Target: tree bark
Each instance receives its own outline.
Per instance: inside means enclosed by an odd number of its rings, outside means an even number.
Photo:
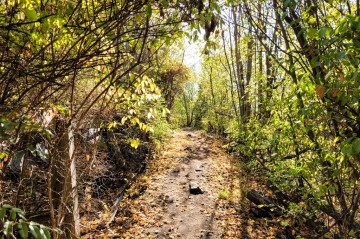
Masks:
[[[51,162],[50,163],[48,189],[49,200],[52,226],[54,228],[58,228],[64,233],[53,232],[53,238],[58,239],[67,239],[69,238],[74,239],[80,237],[80,221],[78,201],[77,182],[74,135],[75,127],[73,123],[68,124],[65,120],[59,120],[58,118],[56,125],[57,139],[53,141],[54,143],[50,151]]]
[[[227,64],[230,81],[230,86],[231,100],[232,106],[236,117],[239,122],[240,117],[238,113],[238,110],[235,102],[234,85],[233,73],[231,67],[230,61],[226,50],[226,46],[224,34],[222,34],[223,46],[225,56],[226,60],[226,64]],[[231,42],[231,39],[230,40]]]
[[[75,237],[73,238],[79,238],[80,236],[80,220],[78,196],[77,183],[76,159],[75,156],[75,142],[74,137],[75,125],[72,121],[68,129],[69,151],[70,168],[71,186],[71,198],[73,206],[73,210],[72,214],[74,223],[74,231]]]
[[[236,11],[234,5],[232,8],[232,12],[234,23],[234,34],[233,32],[234,38],[235,59],[235,69],[237,81],[236,80],[238,91],[238,96],[240,112],[241,122],[244,122],[246,111],[246,109],[244,101],[245,96],[244,79],[244,71],[240,53],[239,48],[239,41],[238,39],[239,35],[239,31],[237,25],[237,16]]]
[[[250,39],[247,45],[247,58],[246,77],[246,81],[244,87],[244,96],[245,96],[243,100],[245,107],[245,120],[246,122],[249,118],[251,114],[251,105],[249,101],[249,93],[247,89],[251,81],[253,64],[253,48],[254,42],[253,38],[251,34],[252,29],[252,25],[250,23],[249,29],[249,30]],[[250,22],[250,18],[249,21]]]

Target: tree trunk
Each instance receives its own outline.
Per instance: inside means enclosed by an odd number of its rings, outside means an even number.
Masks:
[[[234,112],[236,117],[239,123],[240,117],[238,113],[238,110],[235,102],[234,85],[234,81],[232,69],[228,55],[226,49],[226,44],[224,34],[222,34],[223,46],[224,51],[225,55],[226,61],[227,66],[230,80],[230,85],[231,101]],[[231,42],[231,39],[230,40]]]
[[[72,214],[74,223],[74,229],[75,237],[73,238],[79,238],[80,236],[80,223],[79,204],[78,200],[77,181],[76,161],[75,154],[75,141],[74,137],[75,125],[72,121],[68,129],[69,151],[70,170],[71,184],[71,198],[73,206],[73,210]]]
[[[250,93],[247,89],[251,81],[252,74],[253,60],[253,49],[254,41],[252,36],[250,36],[250,39],[247,45],[247,61],[246,76],[246,80],[244,86],[244,90],[245,96],[243,100],[245,107],[245,120],[246,122],[249,118],[251,114],[251,105],[249,101],[249,93]],[[249,34],[251,34],[252,30],[252,27],[250,23],[249,30]],[[250,18],[249,21],[250,22]]]
[[[213,86],[213,82],[212,75],[213,73],[211,65],[210,68],[210,72],[209,77],[210,85],[211,95],[212,101],[211,99],[213,110],[216,111],[216,103],[214,91]],[[214,130],[218,130],[219,126],[220,128],[218,117],[218,116],[215,112],[216,127],[215,125],[216,129]]]
[[[188,103],[189,103],[186,98],[187,98],[185,93],[183,93],[183,102],[185,110],[186,116],[186,126],[189,127],[190,127],[192,122],[190,110]]]
[[[264,100],[263,93],[263,78],[262,80],[263,72],[263,58],[262,47],[260,43],[258,47],[259,51],[259,60],[258,64],[259,68],[258,87],[257,91],[258,97],[258,103],[257,105],[258,111],[262,116],[263,111],[262,108]]]
[[[261,118],[263,115],[264,110],[262,109],[264,101],[263,90],[263,48],[261,44],[261,41],[263,41],[264,35],[257,27],[256,30],[256,34],[258,38],[259,41],[255,41],[257,42],[259,58],[258,66],[259,70],[258,75],[258,82],[257,86],[258,86],[257,90],[258,98],[257,106],[257,110]],[[260,22],[259,24],[263,26],[265,25],[263,19],[262,9],[262,5],[259,1],[258,6],[258,18]],[[261,30],[264,31],[264,30],[265,29]]]
[[[80,220],[78,202],[77,181],[75,157],[74,156],[75,150],[74,131],[75,129],[73,124],[68,125],[64,120],[57,120],[56,126],[57,138],[53,142],[50,152],[50,159],[48,191],[51,216],[51,220],[53,228],[59,228],[63,233],[61,234],[54,232],[53,238],[57,239],[80,238]]]
[[[235,59],[236,68],[234,72],[236,72],[237,83],[240,112],[241,121],[244,122],[245,116],[245,112],[246,110],[244,101],[245,95],[244,81],[243,66],[241,59],[241,55],[239,49],[239,41],[238,39],[239,35],[239,31],[237,25],[237,16],[234,5],[232,8],[232,12],[234,23],[235,21],[234,28],[234,34],[233,32],[234,38]]]

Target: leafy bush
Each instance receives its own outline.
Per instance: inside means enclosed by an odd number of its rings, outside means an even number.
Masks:
[[[153,133],[150,136],[152,141],[158,146],[162,145],[165,141],[167,139],[168,139],[172,131],[171,128],[172,127],[164,118],[158,117],[157,117],[151,125],[153,129]]]
[[[29,222],[25,217],[25,213],[21,209],[5,204],[0,207],[0,235],[6,238],[20,238],[24,239],[29,238],[41,239],[50,239],[51,237],[50,231],[51,229],[45,226],[32,221]]]

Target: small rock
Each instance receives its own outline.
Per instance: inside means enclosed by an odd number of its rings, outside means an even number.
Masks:
[[[211,152],[209,149],[205,148],[204,147],[204,152],[207,154]]]
[[[183,149],[186,151],[193,152],[193,148],[189,146],[188,146]]]
[[[178,167],[172,170],[173,175],[174,174],[178,174],[180,171],[181,170],[180,167]]]
[[[173,203],[174,201],[174,197],[168,196],[165,198],[165,202],[168,203]]]
[[[185,164],[188,164],[190,161],[190,159],[188,158],[182,158],[181,162]]]
[[[199,194],[203,194],[203,192],[200,187],[196,182],[192,181],[190,181],[189,186],[190,194],[194,194],[195,195]]]

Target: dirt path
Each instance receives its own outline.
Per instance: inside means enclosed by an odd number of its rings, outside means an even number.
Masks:
[[[228,178],[230,164],[227,156],[220,147],[220,145],[216,145],[213,138],[209,136],[204,136],[197,132],[180,131],[174,133],[173,136],[166,145],[161,156],[152,166],[153,170],[147,178],[149,182],[148,187],[144,194],[135,201],[131,211],[135,216],[136,219],[127,231],[122,237],[127,238],[180,238],[185,239],[206,238],[210,239],[215,238],[222,238],[224,226],[221,219],[223,210],[219,205],[219,201],[227,198],[229,192],[225,189],[222,183],[227,176]],[[189,182],[196,182],[200,187],[203,193],[201,194],[190,194],[189,187]]]
[[[287,238],[293,238],[302,229],[289,231],[284,222],[289,223],[291,219],[283,218],[262,218],[251,213],[254,206],[245,197],[247,191],[255,189],[271,196],[271,192],[266,189],[264,181],[260,180],[259,173],[251,171],[242,165],[240,160],[229,156],[222,147],[222,143],[210,136],[199,132],[187,131],[178,131],[169,139],[157,158],[152,161],[145,175],[139,178],[127,192],[125,199],[120,203],[120,208],[114,222],[109,225],[105,225],[110,219],[111,213],[110,206],[103,203],[104,210],[98,214],[96,219],[87,221],[90,232],[84,235],[83,239],[108,239],[112,238],[129,239],[224,239],[253,239],[264,238],[268,239]],[[203,193],[194,195],[189,192],[189,182],[196,182],[200,187]]]
[[[267,192],[263,182],[259,182],[257,172],[250,171],[241,165],[241,161],[228,155],[222,147],[222,143],[211,136],[193,131],[176,131],[170,138],[156,159],[152,160],[145,175],[141,176],[126,193],[126,197],[120,204],[120,208],[114,222],[109,225],[105,224],[110,220],[111,212],[110,206],[103,203],[103,211],[99,212],[96,219],[87,221],[89,232],[81,238],[86,239],[108,239],[112,238],[129,239],[241,239],[253,239],[264,238],[268,239],[283,238],[293,238],[284,236],[285,226],[280,225],[283,219],[279,218],[260,218],[251,213],[253,205],[245,198],[246,192],[252,189]],[[196,182],[202,190],[203,194],[191,194],[189,190],[189,182]],[[291,231],[292,235],[298,232]]]

